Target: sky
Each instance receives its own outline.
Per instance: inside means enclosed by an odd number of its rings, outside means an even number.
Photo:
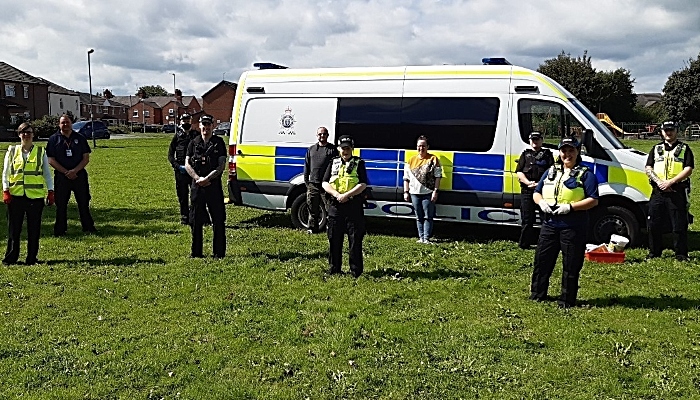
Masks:
[[[87,50],[94,49],[90,59],[93,93],[109,89],[116,95],[133,95],[141,85],[159,85],[173,92],[173,73],[176,87],[186,95],[200,96],[224,79],[236,82],[244,70],[253,69],[253,62],[272,62],[295,68],[464,64],[480,64],[483,57],[505,57],[513,64],[533,69],[564,51],[574,57],[588,53],[596,70],[607,71],[623,68],[630,71],[636,93],[661,92],[669,75],[700,55],[700,8],[697,0],[353,0],[150,0],[33,0],[17,1],[3,0],[0,30],[0,61],[73,90],[89,92]]]

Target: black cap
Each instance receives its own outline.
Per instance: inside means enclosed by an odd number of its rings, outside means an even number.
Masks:
[[[182,113],[184,114],[180,115],[179,119],[181,120],[186,119],[190,119],[192,118],[191,114],[187,113]]]
[[[534,131],[530,133],[529,138],[530,139],[540,139],[542,138],[542,134],[540,132]]]
[[[678,129],[677,128],[677,126],[675,122],[671,121],[665,121],[667,122],[663,122],[661,129],[664,130]]]
[[[349,136],[348,135],[344,135],[339,138],[338,143],[338,147],[350,147],[354,148],[354,143],[353,139]]]
[[[580,144],[579,143],[576,139],[575,137],[564,137],[560,142],[558,146],[558,150],[565,146],[570,146],[576,148],[578,148]]]
[[[213,123],[213,118],[211,115],[205,114],[201,116],[199,120],[200,123]]]

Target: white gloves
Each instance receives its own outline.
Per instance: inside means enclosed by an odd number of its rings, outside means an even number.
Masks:
[[[555,210],[553,212],[554,215],[564,215],[569,213],[572,211],[572,207],[571,204],[562,204]]]
[[[552,215],[553,211],[547,202],[543,199],[541,199],[538,203],[539,206],[544,213],[548,213]]]

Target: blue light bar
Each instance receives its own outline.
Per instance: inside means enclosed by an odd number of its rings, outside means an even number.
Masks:
[[[287,69],[288,67],[281,65],[273,63],[265,62],[260,62],[258,63],[254,63],[253,66],[260,69],[260,70],[269,69]]]
[[[513,65],[504,58],[492,57],[491,57],[489,58],[482,58],[482,61],[483,65]]]

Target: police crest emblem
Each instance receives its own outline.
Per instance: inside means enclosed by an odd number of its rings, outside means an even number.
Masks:
[[[280,125],[281,129],[277,134],[284,135],[295,135],[296,133],[294,130],[294,125],[296,121],[292,113],[292,109],[288,106],[284,111],[284,112],[281,116],[280,121]]]

